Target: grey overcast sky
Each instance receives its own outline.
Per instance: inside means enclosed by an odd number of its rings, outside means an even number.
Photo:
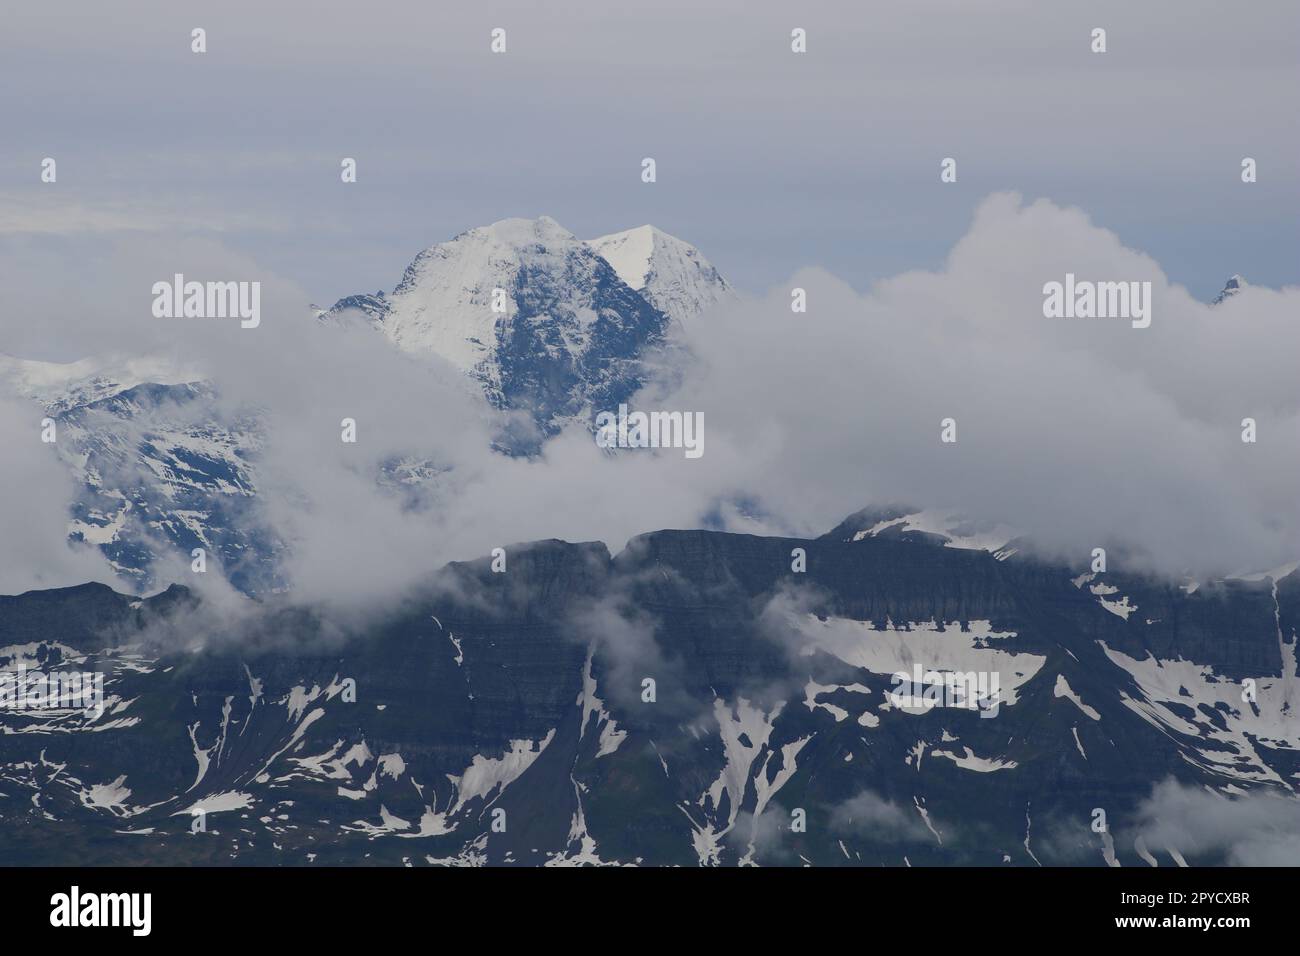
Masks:
[[[334,0],[306,3],[73,0],[8,6],[0,26],[0,233],[35,250],[71,256],[109,235],[134,230],[215,237],[327,304],[345,293],[391,288],[415,251],[465,229],[509,216],[551,215],[579,235],[590,236],[651,222],[696,244],[739,287],[761,293],[805,265],[821,266],[859,290],[908,268],[939,266],[985,196],[1002,189],[1081,208],[1204,300],[1234,271],[1272,287],[1295,282],[1300,241],[1300,140],[1296,102],[1300,6],[1292,0],[1153,0],[1075,4],[1021,0],[796,3],[675,0],[653,2]],[[58,159],[57,194],[38,180],[44,156]],[[338,165],[345,155],[359,161],[358,183],[342,185]],[[949,155],[958,160],[958,183],[939,183],[939,162]],[[643,156],[658,160],[658,183],[639,182]],[[508,53],[488,52],[493,27],[507,29]],[[1108,53],[1089,52],[1092,28],[1108,30]],[[808,53],[789,52],[793,27],[808,30]],[[208,53],[189,52],[193,27],[207,29]],[[1239,181],[1244,156],[1258,160],[1259,182]]]

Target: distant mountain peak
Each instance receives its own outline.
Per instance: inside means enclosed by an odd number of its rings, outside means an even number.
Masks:
[[[547,243],[579,242],[576,236],[551,217],[543,215],[536,218],[509,217],[461,231],[447,240],[436,242],[424,250],[421,256],[452,245],[498,245],[513,248],[524,248]]]
[[[624,282],[634,289],[639,290],[644,289],[654,253],[657,236],[667,236],[652,225],[646,224],[635,228],[589,240],[589,244],[611,264]]]
[[[1211,302],[1216,305],[1228,298],[1239,293],[1241,289],[1248,285],[1245,279],[1239,274],[1234,274],[1227,281],[1224,287]]]
[[[544,434],[556,431],[562,421],[626,399],[642,384],[640,364],[646,350],[664,344],[672,322],[692,318],[732,291],[720,274],[694,247],[648,224],[586,243],[549,216],[510,218],[471,229],[417,254],[392,292],[348,296],[318,316],[325,323],[361,317],[409,355],[439,355],[479,383],[494,406],[527,410]]]
[[[678,322],[686,322],[718,302],[734,294],[730,286],[717,270],[694,246],[649,224],[589,240],[588,244],[610,263],[623,281],[639,292],[653,305]]]
[[[24,359],[0,353],[0,379],[21,396],[35,400],[53,411],[62,411],[110,398],[144,384],[168,386],[196,383],[203,378],[197,370],[163,356],[156,355],[128,356],[112,354],[89,357],[66,363]]]

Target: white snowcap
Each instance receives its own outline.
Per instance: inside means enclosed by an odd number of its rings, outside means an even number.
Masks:
[[[576,237],[551,217],[543,215],[536,219],[516,218],[503,219],[486,226],[478,227],[461,234],[450,241],[455,242],[469,238],[483,240],[490,240],[512,247],[522,247],[538,243],[576,241]]]
[[[723,298],[733,294],[729,285],[717,270],[695,247],[647,223],[635,228],[589,240],[588,244],[612,266],[619,277],[630,287],[641,292],[651,304],[679,322],[693,318]]]
[[[113,354],[94,356],[67,363],[20,359],[0,352],[0,378],[19,394],[37,401],[53,409],[64,409],[108,398],[143,384],[178,385],[202,381],[203,377],[199,370],[161,355],[128,356]]]

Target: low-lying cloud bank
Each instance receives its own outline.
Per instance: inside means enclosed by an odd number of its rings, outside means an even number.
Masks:
[[[746,299],[699,318],[686,331],[695,356],[670,390],[643,395],[634,407],[704,413],[704,455],[690,460],[679,449],[604,451],[578,426],[550,441],[534,460],[510,459],[489,450],[502,422],[452,367],[413,361],[366,328],[323,328],[301,306],[310,296],[214,243],[146,237],[98,250],[66,289],[66,249],[24,246],[6,251],[0,277],[21,289],[0,320],[32,357],[70,359],[69,344],[124,353],[164,353],[201,366],[223,395],[217,416],[258,410],[266,436],[256,472],[265,523],[288,543],[286,574],[302,598],[351,602],[390,597],[444,563],[532,539],[605,540],[615,550],[637,532],[707,523],[748,532],[819,534],[862,505],[902,500],[1014,525],[1050,553],[1083,566],[1094,546],[1124,544],[1150,569],[1208,575],[1272,568],[1300,556],[1300,393],[1293,364],[1300,351],[1300,289],[1249,288],[1214,308],[1170,285],[1156,263],[1074,209],[999,193],[986,201],[940,271],[902,274],[860,294],[824,271],[806,268],[759,299]],[[101,561],[63,548],[69,487],[49,471],[49,449],[37,441],[40,413],[0,405],[9,488],[3,506],[5,526],[21,528],[0,559],[0,592],[109,576]],[[263,282],[261,327],[242,331],[237,321],[152,319],[150,285],[172,273]],[[1151,325],[1139,330],[1127,318],[1045,319],[1043,285],[1069,273],[1082,280],[1151,282]],[[418,461],[427,481],[376,491],[376,476],[394,461]],[[357,420],[357,443],[340,442],[340,420]],[[1241,442],[1242,418],[1258,422],[1258,442]],[[956,443],[939,441],[944,418],[956,419]],[[791,289],[806,291],[807,312],[791,311]]]
[[[1140,839],[1150,853],[1171,852],[1198,861],[1239,866],[1300,866],[1300,805],[1292,798],[1266,790],[1235,796],[1225,796],[1202,787],[1184,786],[1173,780],[1167,780],[1155,786],[1150,797],[1139,806],[1136,825],[1125,836]]]
[[[1249,289],[1215,307],[1194,300],[1179,286],[1170,286],[1157,264],[1075,210],[1005,194],[989,197],[940,272],[911,272],[879,284],[863,297],[816,269],[801,272],[789,285],[807,288],[808,313],[793,314],[786,289],[695,326],[694,342],[704,366],[671,402],[705,411],[710,443],[703,471],[744,465],[734,482],[799,529],[823,530],[858,503],[905,500],[1015,525],[1052,552],[1082,564],[1094,545],[1126,542],[1157,570],[1209,574],[1269,568],[1300,556],[1300,497],[1293,492],[1300,474],[1300,391],[1291,361],[1300,346],[1300,289]],[[1071,274],[1090,281],[1150,281],[1152,325],[1142,330],[1125,318],[1045,319],[1043,286]],[[1258,442],[1241,442],[1243,418],[1257,419]],[[957,442],[940,443],[940,422],[955,418]]]

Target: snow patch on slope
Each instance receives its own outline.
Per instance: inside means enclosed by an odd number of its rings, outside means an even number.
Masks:
[[[681,325],[734,293],[718,271],[695,247],[650,225],[643,226],[589,240],[588,244],[611,265],[622,280],[633,289],[638,291],[655,307]]]
[[[972,523],[955,511],[940,509],[927,509],[904,515],[887,518],[876,523],[871,527],[854,533],[852,540],[857,541],[887,534],[893,536],[910,532],[919,532],[939,536],[945,539],[943,546],[951,548],[988,551],[1001,559],[1011,556],[1015,549],[1007,550],[1006,545],[1018,536],[1018,532],[1009,525]]]

